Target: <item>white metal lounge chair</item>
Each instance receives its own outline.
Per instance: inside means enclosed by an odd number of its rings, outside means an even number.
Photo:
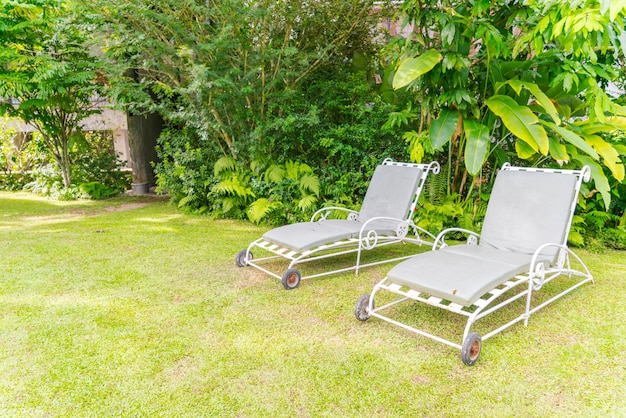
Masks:
[[[376,168],[359,212],[337,207],[324,208],[315,213],[310,221],[287,225],[270,230],[236,255],[236,264],[241,267],[252,266],[280,280],[285,288],[289,290],[297,287],[302,279],[310,278],[352,270],[358,273],[359,268],[408,258],[408,256],[361,264],[361,251],[401,242],[407,242],[417,244],[432,243],[436,236],[414,225],[412,218],[420,194],[429,173],[439,173],[439,163],[421,164],[401,163],[387,159]],[[350,253],[356,253],[356,262],[352,266],[310,275],[304,277],[295,266],[302,263]],[[266,262],[282,258],[288,260],[289,264],[286,271],[280,275],[269,270]],[[348,211],[347,219],[327,219],[333,211]],[[252,249],[266,255],[261,258],[254,258]],[[428,237],[429,242],[422,240],[420,233]],[[408,235],[412,230],[414,237]]]
[[[588,181],[590,177],[589,166],[579,170],[536,169],[515,167],[505,164],[497,175],[480,235],[474,232],[456,228],[444,230],[436,238],[432,251],[417,255],[394,266],[384,279],[375,286],[371,295],[365,295],[360,298],[355,309],[357,319],[364,321],[373,316],[461,350],[461,360],[467,365],[473,365],[479,356],[483,341],[520,321],[527,325],[530,315],[585,283],[593,281],[592,275],[580,258],[567,247],[567,239],[582,181]],[[381,312],[403,301],[413,301],[430,305],[468,317],[460,344],[425,331],[426,324],[419,325],[421,329],[392,319]],[[525,296],[525,307],[519,316],[483,335],[470,331],[475,322]],[[566,288],[542,303],[533,301],[533,292],[539,291],[545,284],[562,275]],[[445,245],[446,233],[460,231],[469,235],[467,245]],[[392,292],[393,301],[375,308],[375,295],[381,291]]]

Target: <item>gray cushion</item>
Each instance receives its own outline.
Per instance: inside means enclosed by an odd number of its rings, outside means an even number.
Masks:
[[[483,295],[487,292],[517,275],[528,271],[532,256],[528,255],[490,248],[482,248],[478,246],[459,245],[445,248],[441,250],[420,254],[400,263],[391,269],[387,276],[391,282],[408,287],[412,289],[466,306],[470,306]]]
[[[541,245],[547,243],[565,243],[569,222],[569,215],[576,188],[577,177],[573,175],[537,172],[503,170],[498,173],[490,199],[481,233],[481,244],[531,254]],[[553,246],[544,253],[555,257],[558,250]]]
[[[512,266],[528,263],[531,259],[532,254],[528,254],[503,250],[485,246],[465,245],[453,245],[455,246],[446,247],[443,251],[453,254],[457,254],[471,257],[476,260],[490,261],[494,261],[505,264],[514,265]],[[539,261],[550,262],[547,256],[540,256]]]
[[[422,172],[420,168],[408,166],[388,165],[381,165],[376,168],[365,196],[359,214],[359,220],[363,222],[375,217],[390,217],[396,219],[407,219],[408,214],[414,201],[416,192]]]
[[[262,238],[265,240],[293,250],[301,252],[321,245],[357,236],[362,226],[362,223],[350,220],[324,220],[326,221],[296,223],[275,228],[265,233]]]

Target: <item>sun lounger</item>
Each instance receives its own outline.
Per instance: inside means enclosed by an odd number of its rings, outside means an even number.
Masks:
[[[358,273],[359,269],[367,266],[404,259],[409,256],[395,257],[364,264],[361,260],[363,251],[398,243],[431,244],[434,240],[435,236],[415,225],[412,219],[418,200],[428,174],[439,172],[439,165],[435,162],[428,164],[416,164],[397,162],[388,159],[376,168],[359,212],[337,207],[324,208],[314,214],[310,222],[304,222],[287,225],[270,230],[236,255],[236,264],[241,267],[252,266],[280,280],[287,290],[295,288],[304,279],[353,270]],[[351,266],[304,276],[294,267],[300,264],[351,253],[356,253],[355,263]],[[286,270],[282,275],[271,271],[267,264],[277,259],[283,259],[289,262]],[[332,213],[338,211],[348,215],[346,219],[330,219]],[[254,258],[253,251],[264,256],[260,258]]]
[[[356,305],[355,316],[362,321],[375,317],[385,320],[408,330],[461,350],[461,359],[467,365],[473,365],[479,356],[483,341],[520,321],[527,325],[530,315],[587,282],[594,281],[584,262],[567,246],[567,239],[582,181],[589,181],[590,171],[587,166],[580,170],[562,170],[513,167],[506,163],[497,175],[482,228],[481,234],[456,228],[442,231],[436,239],[432,251],[417,255],[398,264],[390,270],[386,277],[374,287],[372,294],[362,296]],[[403,323],[381,313],[404,301],[422,303],[465,316],[467,320],[460,343],[454,342],[425,330],[429,324],[421,324],[420,328]],[[482,335],[471,330],[475,322],[522,298],[527,299],[520,315]],[[541,303],[534,303],[534,296],[546,284],[557,278],[568,280],[565,289]],[[468,245],[447,245],[445,239],[453,230],[469,235]],[[375,297],[380,291],[391,292],[394,300],[376,308]]]

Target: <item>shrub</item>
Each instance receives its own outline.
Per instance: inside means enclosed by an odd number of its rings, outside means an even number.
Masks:
[[[3,117],[0,121],[0,188],[7,190],[22,190],[26,184],[32,181],[32,172],[33,168],[49,161],[40,134],[36,132],[19,134],[14,127],[14,125],[8,117]]]
[[[112,196],[130,187],[130,173],[122,171],[123,164],[114,152],[111,133],[104,131],[88,132],[74,139],[70,150],[73,184],[69,187],[64,187],[62,175],[57,165],[52,163],[49,158],[45,164],[40,164],[33,169],[30,175],[30,181],[24,185],[24,189],[46,196],[63,200],[71,200],[83,198],[99,199]]]

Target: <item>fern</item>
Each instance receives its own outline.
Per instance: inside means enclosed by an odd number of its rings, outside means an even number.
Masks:
[[[442,204],[445,200],[447,196],[447,178],[443,173],[438,175],[433,175],[429,176],[426,184],[425,191],[422,195],[428,202],[433,204],[438,205]]]
[[[198,199],[198,196],[194,194],[193,195],[189,195],[184,197],[178,202],[178,206],[177,206],[179,209],[182,208],[195,201]]]
[[[285,177],[293,180],[297,180],[299,176],[300,166],[301,165],[297,162],[292,161],[288,161],[284,164],[286,175]]]
[[[278,165],[273,164],[265,171],[264,176],[265,181],[271,183],[278,183],[282,181],[285,177],[285,170]]]
[[[313,195],[306,195],[300,199],[298,203],[298,207],[304,212],[311,211],[317,201],[317,197]]]
[[[617,224],[621,218],[616,215],[607,212],[594,210],[584,214],[586,224],[595,229],[599,230],[604,228],[608,226],[612,223]]]
[[[263,170],[264,164],[258,160],[253,160],[250,164],[250,170],[256,175],[257,175]]]
[[[302,193],[308,192],[312,193],[316,196],[319,196],[320,192],[320,182],[317,176],[308,173],[303,175],[300,179],[299,184],[300,189]]]
[[[212,187],[212,191],[217,192],[215,193],[230,195],[244,198],[248,196],[250,197],[254,197],[254,193],[251,188],[241,183],[240,177],[234,177],[223,180]]]
[[[233,209],[238,206],[239,200],[233,197],[227,197],[222,200],[222,212],[225,214],[229,212]]]
[[[313,174],[314,173],[312,168],[308,165],[305,163],[300,163],[299,168],[299,172],[302,174],[309,173]]]
[[[576,228],[577,229],[572,228],[569,233],[568,238],[568,242],[571,244],[575,246],[582,247],[585,243],[584,237],[583,236],[580,231],[580,229]]]
[[[217,160],[214,166],[214,175],[217,176],[221,173],[225,171],[233,171],[233,172],[237,171],[237,164],[235,159],[229,156],[224,156]]]
[[[281,202],[271,201],[266,198],[259,198],[249,206],[246,213],[251,222],[258,223],[265,217],[273,211],[279,209],[283,206]]]

